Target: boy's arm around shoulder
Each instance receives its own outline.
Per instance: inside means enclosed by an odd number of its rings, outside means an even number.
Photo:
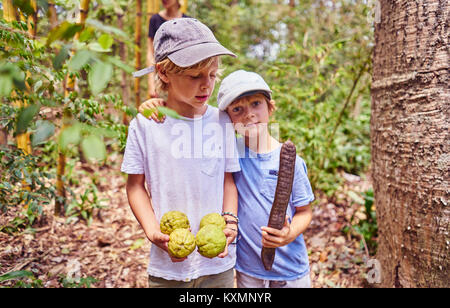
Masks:
[[[163,123],[165,120],[165,115],[161,114],[160,113],[157,108],[158,107],[162,106],[166,106],[166,104],[163,99],[159,98],[151,98],[142,103],[138,108],[139,113],[141,113],[145,117],[156,122],[157,123]]]

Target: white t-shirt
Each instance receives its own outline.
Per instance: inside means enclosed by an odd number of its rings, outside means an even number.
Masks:
[[[223,209],[224,172],[235,172],[240,170],[234,129],[227,114],[209,105],[203,116],[195,119],[185,118],[178,119],[167,117],[164,123],[157,123],[147,119],[140,114],[130,122],[126,147],[121,171],[130,174],[145,174],[147,188],[151,195],[155,216],[159,220],[166,211],[176,210],[184,212],[188,217],[193,235],[197,233],[202,216],[212,212],[221,213]],[[224,258],[217,258],[210,259],[202,256],[195,250],[184,262],[173,263],[167,253],[155,245],[152,245],[148,270],[150,275],[170,280],[188,281],[206,275],[221,273],[233,267],[235,263],[236,253],[234,244],[228,246],[228,256]]]

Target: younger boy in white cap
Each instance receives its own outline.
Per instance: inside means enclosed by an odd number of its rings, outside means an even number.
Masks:
[[[232,73],[222,80],[218,95],[218,103],[219,109],[227,112],[231,119],[236,130],[243,137],[237,139],[237,145],[240,152],[240,160],[241,171],[233,174],[239,194],[238,208],[239,228],[239,234],[237,244],[237,259],[235,268],[237,275],[237,286],[247,288],[281,287],[288,288],[311,287],[308,256],[302,233],[306,230],[312,219],[312,212],[308,204],[315,199],[307,175],[306,163],[298,155],[296,160],[294,181],[284,226],[281,230],[267,227],[268,220],[276,190],[281,144],[271,136],[268,127],[269,119],[275,109],[275,103],[271,98],[272,91],[262,77],[255,73],[240,70]],[[262,246],[276,249],[275,259],[271,271],[265,270],[260,257]]]
[[[240,170],[237,154],[233,157],[227,158],[219,153],[204,152],[206,142],[215,144],[225,153],[236,152],[235,139],[220,138],[220,134],[210,136],[205,128],[213,126],[223,130],[231,130],[228,134],[233,136],[234,132],[228,116],[214,107],[206,105],[214,89],[215,79],[219,64],[218,55],[234,55],[217,41],[210,29],[197,20],[189,18],[180,18],[168,21],[161,26],[156,33],[154,41],[155,53],[155,65],[135,73],[135,78],[156,70],[158,79],[157,84],[161,90],[167,93],[167,107],[176,111],[181,117],[167,119],[163,125],[147,120],[140,114],[131,121],[121,170],[128,174],[126,190],[131,209],[152,244],[148,269],[150,287],[182,287],[186,288],[223,287],[233,287],[234,281],[235,245],[229,245],[236,238],[237,192],[232,173]],[[189,220],[192,233],[196,234],[202,217],[210,213],[223,213],[228,224],[223,232],[227,238],[227,245],[224,251],[215,258],[210,259],[202,256],[196,251],[184,258],[176,258],[168,253],[169,235],[161,233],[159,221],[164,213],[176,210],[186,214]]]
[[[312,219],[312,213],[309,204],[315,199],[307,175],[306,163],[298,156],[296,160],[294,182],[284,226],[281,230],[266,227],[274,198],[276,188],[281,144],[271,136],[268,127],[269,119],[275,108],[275,102],[271,99],[272,92],[262,77],[256,73],[239,70],[230,74],[221,82],[217,100],[219,109],[226,112],[231,119],[236,130],[242,137],[237,139],[237,145],[239,150],[241,171],[233,173],[235,181],[239,194],[238,211],[239,225],[239,234],[237,242],[237,258],[235,267],[237,275],[237,287],[252,288],[276,287],[287,288],[310,287],[309,266],[308,255],[302,233],[306,230]],[[260,257],[262,246],[273,248],[277,248],[274,263],[270,271],[265,270]],[[149,109],[164,103],[160,100],[154,99],[141,105],[139,110]]]

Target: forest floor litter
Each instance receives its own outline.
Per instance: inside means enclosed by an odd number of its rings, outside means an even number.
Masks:
[[[40,287],[63,287],[68,282],[78,282],[90,277],[96,280],[89,287],[112,288],[136,288],[147,287],[147,276],[146,271],[150,244],[132,213],[128,203],[125,189],[126,177],[119,171],[121,155],[109,159],[108,166],[98,167],[88,166],[80,162],[76,163],[73,172],[80,175],[78,188],[72,188],[76,194],[82,194],[86,187],[82,181],[92,181],[82,174],[89,173],[96,175],[99,200],[105,199],[106,208],[96,210],[90,227],[82,220],[77,218],[68,223],[66,217],[56,217],[52,215],[52,206],[44,209],[45,216],[34,226],[34,232],[25,231],[20,233],[10,234],[0,232],[0,276],[17,271],[25,270],[31,272],[35,278],[40,280]],[[344,227],[351,226],[355,217],[364,216],[363,210],[364,206],[354,201],[348,191],[363,193],[371,187],[370,180],[366,178],[343,173],[344,184],[332,199],[316,194],[317,201],[313,208],[313,221],[304,236],[309,254],[311,282],[313,287],[318,288],[352,287],[357,288],[375,286],[368,283],[366,278],[368,270],[366,264],[369,257],[358,237],[342,231]],[[10,212],[0,215],[0,226],[10,219],[14,213]],[[17,280],[7,280],[0,283],[0,287],[14,286]]]

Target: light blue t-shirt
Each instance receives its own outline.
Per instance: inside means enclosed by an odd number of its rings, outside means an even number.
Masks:
[[[241,171],[234,173],[234,178],[239,194],[239,205],[238,209],[239,225],[239,233],[237,243],[237,251],[236,270],[257,278],[267,280],[294,280],[300,278],[309,273],[309,264],[306,246],[302,234],[286,246],[277,248],[272,270],[266,271],[261,260],[262,236],[261,226],[267,226],[276,188],[279,165],[279,158],[281,146],[269,153],[259,154],[252,151],[244,145],[243,138],[239,138],[237,142]],[[290,202],[286,214],[292,219],[297,207],[306,206],[315,199],[307,175],[307,170],[305,162],[297,154],[294,180]]]

